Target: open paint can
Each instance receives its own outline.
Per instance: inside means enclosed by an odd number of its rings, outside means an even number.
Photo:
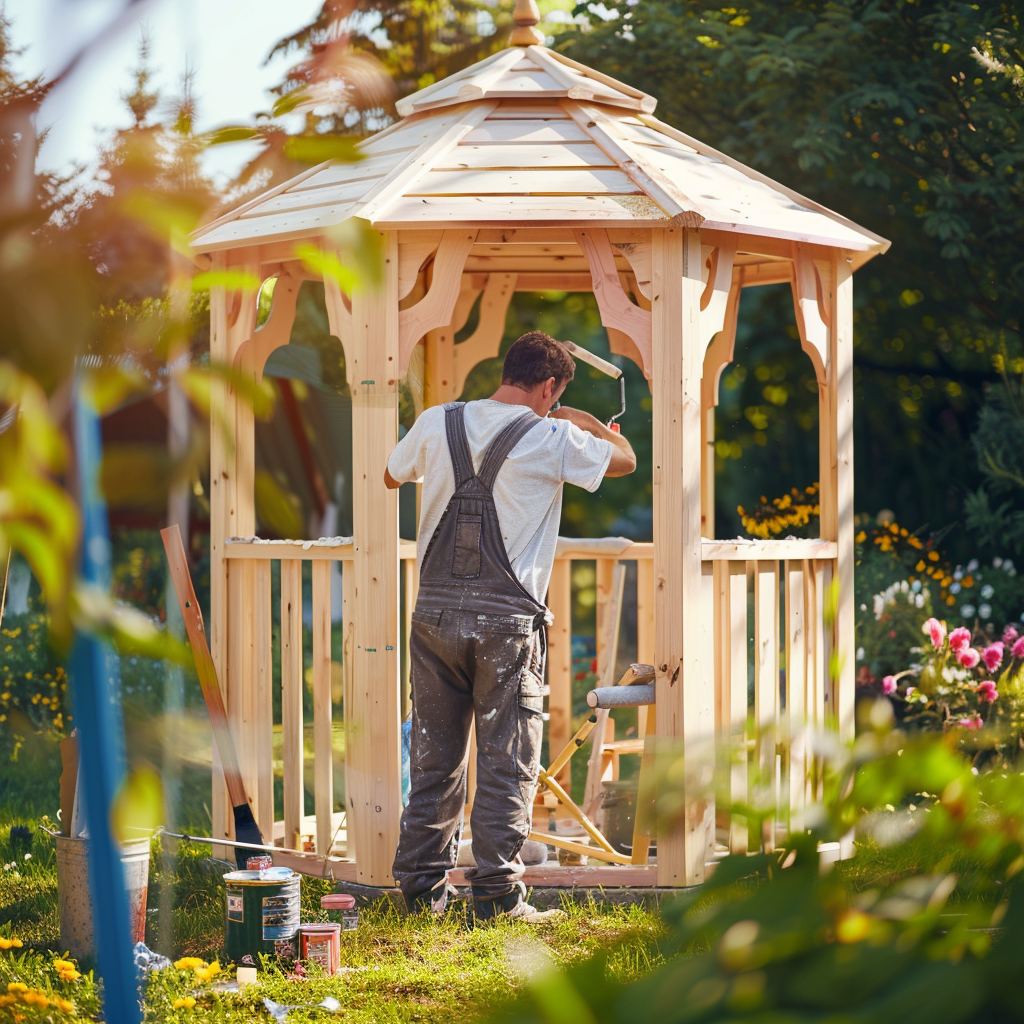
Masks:
[[[272,867],[262,870],[236,870],[223,875],[226,890],[225,943],[227,957],[237,964],[259,966],[260,953],[289,959],[296,956],[296,937],[300,920],[300,876],[288,867]]]
[[[340,967],[340,939],[341,925],[336,923],[304,923],[299,926],[298,936],[299,942],[299,959],[318,963],[326,974],[333,975],[337,973]]]
[[[354,896],[343,893],[333,893],[321,897],[321,909],[340,914],[341,931],[353,931],[358,927],[359,917]]]

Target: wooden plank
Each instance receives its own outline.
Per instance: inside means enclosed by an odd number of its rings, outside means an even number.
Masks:
[[[788,785],[789,819],[791,832],[800,820],[804,808],[807,782],[806,711],[806,633],[805,576],[807,561],[790,560],[785,563],[785,625],[786,709],[788,744],[786,781]]]
[[[591,226],[620,226],[624,222],[647,226],[664,224],[667,218],[662,209],[645,196],[591,195],[577,197],[565,196],[411,196],[397,199],[381,216],[372,218],[373,225],[393,229],[414,229],[428,225],[443,225],[447,228],[477,228],[485,226],[499,227],[510,222],[544,222],[556,226],[573,226],[584,220]]]
[[[366,192],[373,178],[350,181],[344,181],[334,185],[308,189],[285,193],[270,200],[256,208],[239,222],[280,213],[288,213],[324,207],[331,207],[343,203],[355,202]]]
[[[271,214],[266,216],[257,216],[227,223],[213,230],[202,239],[202,250],[208,252],[230,249],[253,243],[263,243],[280,239],[294,240],[315,237],[326,229],[340,223],[351,215],[355,208],[353,201],[309,210]]]
[[[330,853],[334,804],[333,783],[333,753],[331,675],[331,567],[329,562],[319,561],[312,564],[312,657],[314,720],[313,724],[314,744],[314,806],[316,818],[316,852],[325,855]]]
[[[501,100],[495,110],[488,116],[488,120],[498,120],[509,119],[520,120],[525,119],[568,120],[568,115],[554,104],[540,100],[535,101],[505,98]]]
[[[654,402],[653,455],[655,587],[659,599],[656,608],[656,684],[658,715],[658,757],[663,763],[683,758],[684,818],[658,833],[658,880],[661,885],[694,885],[704,880],[704,866],[714,839],[714,802],[710,787],[709,747],[713,746],[713,669],[707,658],[711,645],[700,604],[702,591],[700,517],[700,363],[695,360],[701,286],[700,235],[670,226],[654,233],[652,310],[658,345],[654,347],[652,387]]]
[[[513,53],[507,49],[495,53],[481,61],[460,70],[396,102],[396,108],[400,116],[404,118],[415,115],[417,106],[437,96],[446,94],[454,84],[465,81],[475,76],[481,75],[497,62],[503,67],[511,65]],[[518,55],[514,54],[514,59],[518,59]]]
[[[252,742],[257,755],[256,763],[255,816],[263,836],[271,835],[275,819],[272,758],[266,753],[272,749],[273,735],[273,678],[271,564],[269,559],[253,562],[253,581],[252,614],[254,638],[254,725],[252,731]]]
[[[540,170],[532,169],[512,171],[492,170],[431,170],[421,176],[413,186],[405,190],[404,196],[548,195],[639,194],[641,190],[623,171],[617,169],[599,170],[571,168],[554,170],[550,169]]]
[[[351,790],[361,766],[355,755],[362,752],[357,741],[359,728],[353,713],[356,704],[354,670],[355,620],[353,589],[352,583],[353,573],[344,572],[342,584],[342,615],[343,719],[345,743],[344,752],[345,810],[347,822],[346,837],[346,858],[356,861],[358,854],[356,830],[351,827],[353,802],[351,798]]]
[[[810,563],[807,575],[808,591],[807,609],[808,613],[808,667],[807,672],[808,688],[807,707],[810,726],[817,732],[825,728],[825,693],[827,677],[827,645],[824,620],[825,585],[824,580],[824,563],[816,560]],[[818,757],[813,762],[811,799],[818,800],[823,796],[822,765]]]
[[[548,588],[547,603],[554,620],[547,633],[547,678],[549,689],[548,709],[549,717],[549,763],[569,742],[572,732],[572,676],[571,621],[572,600],[571,587],[571,562],[567,559],[555,559]],[[564,788],[570,785],[570,767],[568,763],[555,777]]]
[[[444,158],[445,164],[436,166],[438,170],[543,168],[547,170],[574,168],[613,168],[617,165],[597,146],[591,143],[541,145],[530,143],[522,145],[506,144],[473,145],[464,143],[448,151]]]
[[[778,642],[779,612],[778,603],[779,593],[778,564],[773,561],[759,561],[754,563],[755,669],[755,734],[758,756],[758,771],[761,787],[770,793],[775,793],[776,756],[779,680],[779,659]],[[762,840],[765,852],[774,850],[775,813],[773,819],[765,824]]]
[[[397,166],[410,157],[422,143],[410,139],[404,148],[392,150],[386,153],[370,155],[363,160],[351,162],[336,161],[322,168],[315,174],[304,178],[275,198],[298,195],[308,191],[327,190],[361,182],[365,185],[392,171]]]
[[[304,765],[303,730],[302,574],[302,563],[298,561],[283,561],[280,566],[282,726],[283,750],[283,806],[286,845],[296,849],[300,828],[300,820],[304,814]]]
[[[569,119],[563,112],[559,112],[562,120],[487,120],[465,136],[462,145],[513,144],[591,143],[590,135]]]
[[[628,85],[592,68],[588,67],[557,51],[544,49],[543,53],[538,53],[538,59],[544,60],[546,65],[549,61],[557,61],[565,67],[590,81],[596,82],[617,93],[640,101],[639,109],[643,111],[653,111],[656,106],[655,98],[634,87]]]
[[[780,561],[789,559],[826,558],[836,558],[836,546],[835,541],[811,539],[773,540],[756,540],[714,541],[705,539],[702,543],[702,557],[707,560],[726,560],[753,561],[757,560]]]
[[[727,563],[722,567],[726,583],[725,603],[727,615],[723,641],[727,649],[727,714],[729,739],[734,751],[730,771],[730,798],[733,804],[745,804],[748,799],[748,731],[747,614],[748,610],[746,565],[739,563]],[[747,853],[750,825],[735,813],[731,816],[729,828],[729,851],[736,854]]]
[[[353,519],[355,558],[345,591],[353,590],[353,690],[347,714],[352,751],[347,774],[348,830],[357,850],[359,882],[371,885],[392,885],[391,867],[397,845],[401,802],[400,763],[400,605],[398,511],[397,490],[386,489],[381,472],[397,441],[399,392],[397,365],[399,361],[398,260],[397,234],[382,234],[381,286],[359,290],[352,297],[351,337],[344,339],[353,409]]]
[[[529,887],[565,887],[570,890],[585,887],[603,888],[651,887],[657,884],[657,869],[653,866],[610,865],[562,866],[555,863],[526,866],[524,880]],[[452,883],[457,886],[469,885],[465,876],[468,869],[456,868],[449,876]]]
[[[487,284],[480,288],[476,287],[475,281],[464,273],[461,278],[461,286],[450,323],[427,332],[425,339],[425,405],[429,407],[456,400],[464,388],[465,374],[460,377],[458,351],[463,345],[455,346],[455,336],[465,325],[474,305]]]

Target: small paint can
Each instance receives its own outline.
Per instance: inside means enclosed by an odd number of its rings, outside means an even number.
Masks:
[[[341,893],[333,893],[321,897],[321,905],[322,909],[340,914],[341,931],[353,931],[357,929],[359,920],[355,897],[349,894]]]
[[[325,974],[332,975],[336,974],[340,967],[340,939],[341,925],[336,923],[304,923],[299,926],[298,936],[299,942],[299,959],[320,964]]]

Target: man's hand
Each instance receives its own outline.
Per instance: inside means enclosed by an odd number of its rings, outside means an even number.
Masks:
[[[549,413],[550,418],[566,419],[584,431],[609,442],[615,446],[605,477],[622,477],[630,474],[636,469],[636,457],[627,439],[622,435],[612,430],[591,414],[571,407],[562,407]]]

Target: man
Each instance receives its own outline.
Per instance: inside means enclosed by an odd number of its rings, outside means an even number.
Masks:
[[[423,479],[419,533],[420,585],[410,635],[413,703],[410,795],[393,870],[410,910],[443,910],[449,894],[448,874],[455,863],[464,804],[470,723],[475,721],[478,752],[476,793],[471,820],[475,866],[468,871],[477,921],[504,914],[533,920],[542,916],[526,902],[520,851],[529,831],[540,753],[547,612],[544,602],[554,558],[564,482],[595,491],[604,477],[631,474],[637,462],[628,441],[585,412],[565,407],[551,412],[574,374],[575,364],[563,345],[541,332],[530,332],[513,343],[505,358],[501,385],[490,399],[427,409],[390,455],[384,478],[388,488]]]

